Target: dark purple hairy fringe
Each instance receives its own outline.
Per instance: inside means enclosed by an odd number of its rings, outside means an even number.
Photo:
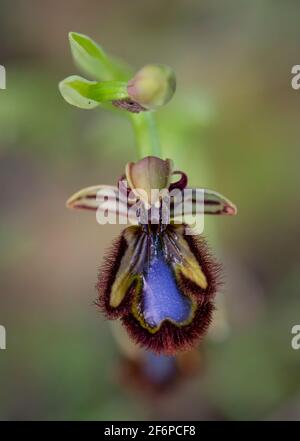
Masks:
[[[137,343],[146,348],[160,354],[167,354],[172,355],[179,351],[190,349],[200,337],[205,334],[211,322],[212,314],[214,307],[210,301],[196,309],[195,315],[191,323],[185,326],[180,327],[175,325],[168,321],[163,322],[159,329],[156,333],[152,334],[142,327],[132,314],[128,314],[122,317],[122,322],[126,328],[129,334]]]
[[[135,285],[132,286],[119,307],[113,309],[109,304],[110,294],[110,290],[113,283],[121,261],[127,247],[126,241],[122,233],[115,241],[109,251],[99,272],[98,282],[96,286],[98,291],[99,297],[97,303],[105,314],[107,318],[112,319],[121,318],[123,324],[134,341],[144,347],[157,353],[172,354],[182,350],[189,350],[199,339],[205,335],[211,322],[214,308],[213,300],[220,282],[220,265],[216,263],[210,252],[204,239],[197,236],[184,236],[190,248],[200,265],[208,281],[208,287],[204,290],[191,281],[182,276],[179,278],[179,287],[182,291],[184,295],[194,299],[198,305],[194,314],[193,320],[188,325],[182,326],[177,326],[168,321],[163,322],[157,332],[151,333],[143,327],[131,312],[132,301],[135,295]]]
[[[202,289],[191,281],[183,276],[180,277],[179,285],[183,292],[188,296],[193,295],[197,300],[200,303],[213,300],[218,289],[223,283],[221,279],[221,271],[222,267],[221,264],[216,261],[211,252],[205,239],[202,236],[186,235],[184,237],[188,244],[190,249],[194,255],[207,279],[208,287],[204,290]]]
[[[98,280],[96,286],[98,294],[98,298],[96,301],[96,305],[100,307],[103,312],[108,319],[114,319],[118,318],[128,311],[130,307],[130,296],[126,295],[123,302],[116,308],[112,308],[110,305],[110,292],[120,265],[122,259],[127,249],[127,244],[122,232],[121,235],[116,238],[107,252],[104,258],[103,264],[101,266],[98,273]]]

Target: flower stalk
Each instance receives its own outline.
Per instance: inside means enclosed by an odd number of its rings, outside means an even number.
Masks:
[[[161,149],[158,131],[155,119],[153,114],[148,112],[144,112],[137,114],[131,114],[130,117],[134,132],[135,136],[137,150],[139,159],[148,156],[152,156],[161,157]]]

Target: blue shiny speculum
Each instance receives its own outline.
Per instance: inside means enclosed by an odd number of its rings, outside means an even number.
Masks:
[[[151,249],[148,256],[149,260],[143,273],[143,287],[140,308],[146,324],[153,328],[161,326],[162,321],[169,320],[179,325],[187,321],[191,315],[192,305],[192,301],[182,293],[177,285],[172,269],[164,254],[162,244],[163,236],[157,234],[151,237]]]

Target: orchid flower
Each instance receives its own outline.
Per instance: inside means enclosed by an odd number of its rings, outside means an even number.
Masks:
[[[213,302],[218,282],[219,267],[212,257],[203,238],[185,233],[188,225],[175,223],[174,208],[169,213],[169,223],[164,223],[161,214],[157,223],[152,224],[150,215],[146,224],[140,216],[139,224],[125,228],[106,257],[100,271],[97,285],[98,293],[98,304],[109,319],[120,319],[132,338],[138,343],[155,352],[169,354],[191,347],[206,331],[210,323],[214,307]],[[149,212],[159,203],[159,214],[163,204],[162,199],[149,202],[151,189],[184,191],[187,185],[187,177],[185,173],[172,170],[172,161],[151,156],[134,163],[127,164],[122,182],[127,184],[127,188],[139,197],[143,209]],[[97,199],[97,193],[104,188],[109,188],[116,196],[120,187],[96,185],[79,191],[68,200],[67,206],[71,208],[94,210],[114,210],[119,212],[120,204],[102,205]],[[204,195],[203,214],[232,215],[236,214],[236,207],[226,198],[211,190],[203,190]],[[132,196],[126,204],[122,202],[121,209],[125,214],[125,207],[129,212],[133,205]],[[191,211],[197,211],[197,201],[191,198]],[[176,182],[172,183],[171,178],[179,173],[182,177]]]

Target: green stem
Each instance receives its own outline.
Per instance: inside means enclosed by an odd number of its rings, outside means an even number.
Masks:
[[[161,157],[161,152],[160,143],[155,120],[154,116],[151,112],[147,111],[145,112],[141,112],[137,114],[130,114],[132,125],[133,125],[139,157],[142,158],[146,156],[156,156]]]

